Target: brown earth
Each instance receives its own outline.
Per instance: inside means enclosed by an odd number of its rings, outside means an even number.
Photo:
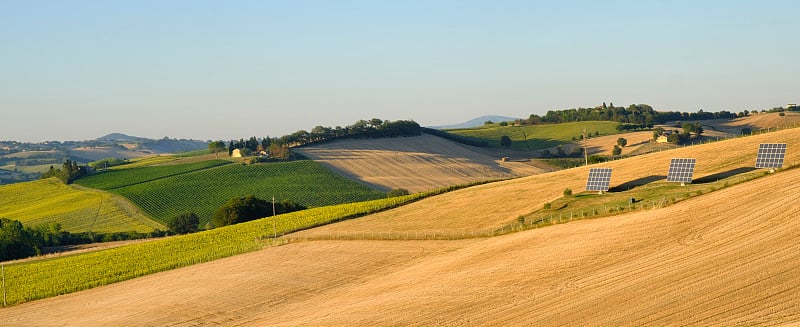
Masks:
[[[456,241],[323,241],[292,244],[157,274],[104,287],[28,303],[0,310],[4,325],[17,326],[92,325],[180,325],[324,326],[467,325],[501,326],[628,325],[770,325],[800,322],[800,205],[800,170],[795,169],[701,196],[664,208],[593,220],[585,220],[493,238]]]
[[[417,137],[371,139],[363,140],[342,140],[324,144],[292,149],[309,158],[325,165],[337,173],[383,191],[399,188],[404,188],[413,193],[480,181],[502,179],[537,174],[548,171],[546,167],[538,166],[533,162],[503,161],[475,151],[464,145],[431,135],[425,134]]]

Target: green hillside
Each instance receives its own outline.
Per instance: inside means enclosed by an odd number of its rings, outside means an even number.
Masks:
[[[195,212],[201,219],[201,226],[209,222],[214,211],[231,198],[251,194],[263,199],[271,199],[274,194],[277,201],[293,201],[309,207],[315,207],[385,198],[385,193],[379,192],[335,174],[314,161],[303,160],[291,162],[249,165],[232,164],[221,166],[213,166],[218,161],[172,166],[141,168],[96,175],[89,179],[79,181],[82,185],[101,187],[126,197],[158,221],[165,222],[182,212]],[[205,169],[200,169],[204,165],[209,166]]]
[[[59,223],[65,231],[74,232],[121,232],[128,231],[147,232],[157,229],[166,229],[162,225],[148,218],[134,207],[127,201],[115,195],[100,191],[83,189],[78,187],[65,185],[56,179],[50,179],[0,186],[0,217],[17,220],[28,226],[33,226],[54,223]]]
[[[187,164],[134,167],[128,167],[128,169],[121,169],[93,175],[80,179],[74,183],[84,186],[105,190],[110,190],[152,181],[172,176],[179,175],[211,168],[232,163],[230,161],[220,160],[213,160]],[[129,165],[123,165],[122,167],[126,167]]]
[[[580,122],[518,126],[502,126],[494,124],[468,129],[462,129],[446,130],[449,133],[469,138],[488,141],[491,147],[500,147],[500,140],[503,135],[509,136],[512,140],[512,148],[519,150],[530,150],[543,149],[567,143],[579,138],[585,128],[587,134],[593,136],[597,133],[604,135],[615,134],[619,132],[615,129],[620,123],[605,121],[586,121]]]

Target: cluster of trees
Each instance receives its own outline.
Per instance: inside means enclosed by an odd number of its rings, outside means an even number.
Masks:
[[[227,150],[230,156],[235,149],[243,150],[246,154],[263,151],[268,152],[270,158],[283,159],[288,159],[290,154],[289,147],[298,146],[341,139],[414,136],[420,136],[422,129],[417,122],[404,120],[392,121],[374,118],[369,120],[360,120],[353,124],[345,127],[337,126],[333,128],[321,126],[316,126],[309,132],[305,130],[300,130],[291,134],[276,138],[265,137],[260,139],[254,136],[248,139],[232,140],[228,142]],[[217,141],[209,143],[209,152],[216,153],[223,151],[225,147],[223,141]]]
[[[751,114],[747,110],[737,113],[727,111],[711,112],[706,112],[702,109],[695,113],[680,112],[674,111],[662,112],[656,111],[648,104],[633,104],[626,107],[615,107],[612,102],[609,106],[604,103],[596,108],[577,108],[561,110],[550,110],[543,116],[533,114],[527,119],[518,120],[514,123],[525,125],[533,125],[547,123],[561,123],[581,121],[612,121],[630,125],[630,129],[639,128],[651,128],[656,124],[662,124],[671,121],[702,120],[743,117]]]
[[[595,108],[583,108],[560,110],[552,110],[547,112],[544,116],[540,116],[533,114],[527,119],[517,120],[516,123],[523,125],[533,125],[545,123],[561,123],[581,121],[610,121],[638,125],[650,126],[660,122],[659,115],[651,106],[644,104],[633,104],[627,107],[614,107],[613,102],[610,106],[603,103],[603,105]]]
[[[351,125],[345,127],[337,126],[333,128],[329,127],[317,126],[313,128],[310,132],[303,130],[284,136],[279,139],[280,143],[297,146],[340,139],[363,138],[417,136],[421,135],[421,128],[419,124],[413,121],[403,120],[395,121],[383,120],[376,118],[368,120],[360,120]]]
[[[52,165],[49,169],[49,171],[42,174],[41,179],[45,179],[53,177],[57,177],[59,179],[63,182],[68,184],[88,174],[89,172],[89,166],[82,166],[78,165],[76,161],[73,161],[68,159],[62,164],[62,168],[56,170]]]
[[[672,133],[667,136],[667,141],[671,143],[678,144],[683,144],[689,142],[693,138],[697,138],[701,136],[704,131],[701,123],[697,122],[691,123],[685,122],[680,125],[682,129],[682,133]],[[653,134],[653,140],[656,140],[660,136],[664,135],[667,133],[660,127],[654,129]]]
[[[212,217],[211,224],[213,228],[240,223],[270,216],[302,210],[306,209],[306,207],[290,201],[275,202],[275,203],[257,198],[253,195],[249,195],[244,197],[237,197],[230,200],[215,211]]]
[[[41,254],[44,248],[49,247],[84,244],[125,240],[139,239],[151,237],[165,236],[164,231],[156,230],[150,233],[126,232],[96,234],[91,232],[73,233],[63,231],[60,224],[54,223],[32,227],[23,226],[21,222],[5,218],[0,218],[0,260],[13,260]]]

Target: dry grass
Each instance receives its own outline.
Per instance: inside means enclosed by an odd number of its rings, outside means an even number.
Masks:
[[[414,203],[401,208],[354,220],[305,231],[308,236],[341,233],[360,233],[374,231],[391,232],[395,231],[444,232],[456,230],[497,228],[514,221],[517,217],[541,208],[545,203],[561,197],[564,189],[569,188],[576,193],[583,191],[590,166],[576,168],[474,187],[449,193]],[[788,142],[786,165],[800,164],[800,132],[795,129],[702,145],[648,154],[628,159],[594,165],[590,167],[610,167],[614,169],[611,181],[611,187],[654,176],[666,176],[670,159],[678,157],[697,158],[695,179],[728,173],[740,168],[753,167],[759,143],[768,142]]]
[[[369,186],[384,191],[402,187],[412,192],[418,192],[479,181],[502,179],[541,173],[545,170],[524,162],[505,162],[474,151],[463,145],[434,136],[424,134],[418,137],[373,139],[363,140],[343,140],[325,144],[293,149],[311,159],[322,163],[336,172],[349,178],[360,181]]]

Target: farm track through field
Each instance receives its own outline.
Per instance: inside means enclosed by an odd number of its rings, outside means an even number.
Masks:
[[[328,241],[297,243],[153,275],[105,287],[2,309],[3,316],[13,325],[112,324],[175,325],[217,324],[294,326],[301,325],[509,325],[689,325],[780,324],[800,321],[800,234],[800,207],[793,205],[800,200],[800,170],[792,170],[701,196],[667,208],[577,222],[481,240],[441,241]]]

